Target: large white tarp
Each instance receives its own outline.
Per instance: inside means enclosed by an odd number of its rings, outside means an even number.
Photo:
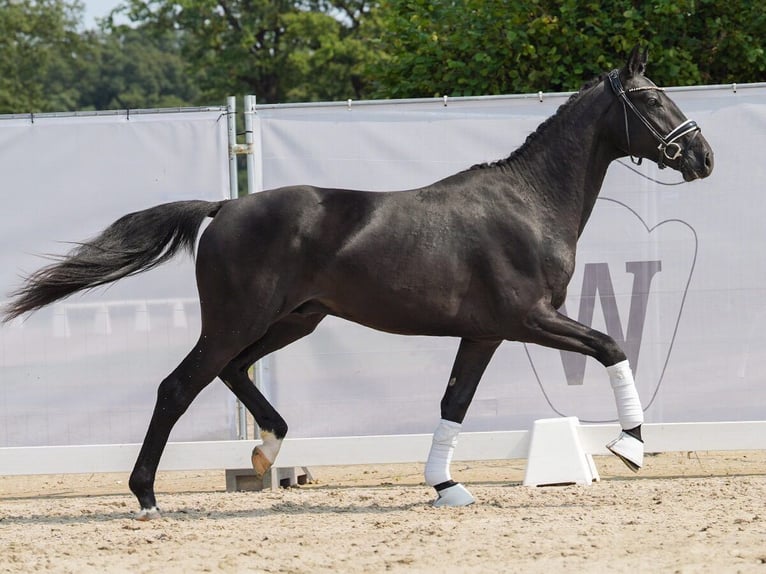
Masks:
[[[142,441],[150,417],[158,384],[189,351],[199,334],[199,312],[192,259],[182,256],[161,268],[82,296],[76,296],[0,328],[0,446],[133,443]],[[0,117],[0,301],[19,284],[19,276],[47,263],[38,254],[63,254],[73,246],[67,243],[90,238],[121,215],[168,201],[193,198],[217,200],[228,196],[228,149],[224,109],[168,113],[94,115],[86,116]],[[205,390],[176,427],[170,440],[229,439],[236,435],[236,420],[231,393],[218,381]]]
[[[579,248],[577,271],[570,285],[567,312],[622,341],[637,369],[637,382],[649,422],[754,420],[766,418],[762,372],[766,362],[766,341],[760,327],[766,317],[763,215],[760,194],[766,167],[759,159],[766,128],[766,86],[739,86],[737,90],[714,88],[670,91],[671,95],[700,126],[716,152],[715,174],[705,181],[671,187],[652,182],[676,183],[681,176],[647,162],[635,174],[625,162],[613,164]],[[0,327],[0,446],[140,442],[150,417],[157,384],[192,347],[200,327],[192,261],[182,257],[157,270],[46,309],[21,322]],[[0,123],[0,187],[5,208],[0,214],[0,298],[18,283],[18,275],[46,263],[34,254],[65,252],[66,242],[88,238],[122,214],[174,199],[216,199],[227,196],[227,145],[220,111],[184,114],[2,119]],[[566,99],[546,94],[541,103],[536,97],[389,103],[259,108],[256,124],[257,159],[264,188],[300,183],[373,190],[405,189],[424,185],[476,163],[505,157]],[[393,336],[328,317],[313,334],[263,361],[263,386],[290,425],[292,437],[432,432],[439,415],[439,404],[458,344],[456,339]],[[614,421],[614,404],[603,369],[592,360],[520,343],[504,343],[491,363],[465,421],[466,430],[528,429],[534,419],[565,414],[592,421]],[[202,393],[174,430],[171,440],[232,438],[235,433],[233,399],[218,380]]]
[[[733,89],[719,87],[671,90],[671,97],[699,124],[715,152],[716,168],[708,180],[675,186],[681,175],[646,161],[636,174],[627,160],[611,166],[599,201],[579,245],[577,271],[571,282],[566,307],[568,314],[607,332],[623,344],[634,366],[648,422],[757,420],[766,418],[766,337],[762,336],[766,313],[766,232],[762,197],[766,171],[762,157],[766,131],[766,87],[753,85]],[[256,133],[264,188],[306,183],[324,186],[376,190],[406,189],[424,185],[476,163],[504,158],[565,101],[565,96],[495,98],[340,106],[259,107]],[[381,333],[328,317],[313,334],[268,358],[263,363],[263,385],[291,427],[291,436],[324,436],[432,432],[439,417],[439,404],[459,341],[448,338],[404,337]],[[490,364],[465,421],[465,430],[528,429],[534,419],[565,414],[603,423],[617,418],[605,370],[593,360],[531,345],[504,342]]]

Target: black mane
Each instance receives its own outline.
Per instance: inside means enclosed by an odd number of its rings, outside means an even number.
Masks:
[[[471,166],[468,170],[473,170],[507,166],[509,162],[524,154],[532,142],[539,136],[547,130],[550,125],[558,117],[568,110],[577,99],[586,91],[603,81],[607,74],[603,73],[582,85],[580,89],[569,97],[566,102],[559,107],[555,114],[549,117],[537,127],[537,129],[528,135],[524,143],[512,152],[508,157],[491,162],[482,163]]]

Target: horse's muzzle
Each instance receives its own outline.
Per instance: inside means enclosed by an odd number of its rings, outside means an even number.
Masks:
[[[712,173],[714,165],[714,155],[712,149],[704,137],[700,135],[696,137],[684,154],[679,168],[685,181],[692,181],[696,179],[702,179],[707,177]]]

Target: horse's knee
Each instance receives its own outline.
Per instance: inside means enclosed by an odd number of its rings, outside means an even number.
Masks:
[[[465,417],[473,397],[473,392],[461,392],[453,388],[458,384],[456,377],[451,377],[447,390],[440,403],[440,410],[442,419],[453,421],[461,423]]]
[[[603,366],[608,367],[615,365],[625,360],[627,356],[620,346],[608,335],[595,331],[597,344],[599,345],[595,345],[595,357]]]

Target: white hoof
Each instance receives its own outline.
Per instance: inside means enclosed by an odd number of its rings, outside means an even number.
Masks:
[[[466,506],[474,503],[475,500],[468,490],[461,484],[458,483],[454,485],[439,491],[437,499],[433,503],[433,507],[453,507]]]
[[[135,519],[139,521],[148,521],[157,519],[162,518],[158,508],[156,506],[148,509],[142,509],[137,515]]]
[[[606,448],[621,459],[633,472],[637,472],[642,467],[643,463],[644,446],[643,442],[628,434],[623,431],[615,440],[606,445]]]

